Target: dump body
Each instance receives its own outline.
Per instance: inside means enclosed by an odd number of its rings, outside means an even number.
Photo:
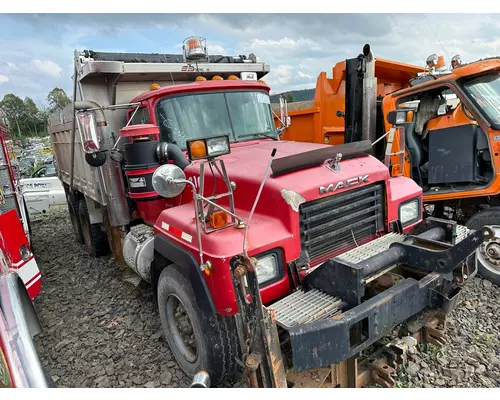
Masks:
[[[292,125],[283,131],[283,139],[288,140],[329,144],[333,145],[344,143],[345,127],[345,118],[341,115],[345,114],[346,90],[346,60],[336,64],[332,70],[332,78],[328,78],[326,72],[321,72],[317,79],[315,91],[314,100],[309,102],[289,103],[288,109]],[[377,97],[391,93],[406,86],[409,80],[424,69],[420,67],[394,61],[377,58],[375,62],[375,70]],[[273,105],[274,113],[279,114],[278,106]],[[279,126],[279,120],[275,118],[276,126]]]

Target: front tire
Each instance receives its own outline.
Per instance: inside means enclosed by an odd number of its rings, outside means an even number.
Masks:
[[[160,275],[158,285],[158,306],[162,327],[170,348],[180,368],[191,378],[201,370],[207,371],[214,385],[233,376],[237,367],[236,358],[239,354],[236,330],[234,318],[224,317],[217,315],[207,315],[198,307],[191,284],[182,273],[179,266],[173,264],[163,269]]]
[[[485,226],[490,226],[495,232],[495,239],[489,242],[481,244],[474,254],[469,257],[468,262],[473,263],[477,254],[478,264],[478,273],[484,278],[499,286],[500,286],[500,207],[492,207],[474,215],[467,221],[466,226],[470,229],[478,230]]]

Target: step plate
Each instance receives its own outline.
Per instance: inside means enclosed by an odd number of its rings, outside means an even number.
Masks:
[[[276,322],[282,327],[287,329],[300,324],[306,324],[319,320],[329,318],[342,312],[341,308],[342,302],[340,298],[332,296],[315,289],[306,292],[301,289],[299,289],[293,293],[268,307],[266,308],[275,310]],[[387,250],[394,243],[401,243],[406,239],[406,235],[395,233],[390,233],[340,255],[335,258],[355,264],[359,263],[375,255]],[[473,232],[463,226],[457,225],[455,242],[458,243]]]
[[[369,258],[389,249],[390,245],[394,243],[400,243],[404,241],[406,237],[405,235],[396,233],[389,233],[363,245],[355,248],[342,254],[337,256],[336,258],[355,264],[359,263]]]
[[[301,289],[295,292],[266,308],[274,309],[277,323],[284,328],[288,329],[296,325],[310,323],[319,320],[331,317],[341,312],[340,308],[342,301],[340,298],[331,296],[316,289],[305,292]]]

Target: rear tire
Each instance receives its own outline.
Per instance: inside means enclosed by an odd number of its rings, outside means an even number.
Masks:
[[[80,200],[75,196],[67,192],[67,199],[68,211],[70,219],[72,225],[76,240],[80,244],[84,244],[84,240],[82,230],[81,224],[78,216],[79,210],[79,206]]]
[[[467,262],[473,266],[474,261],[477,253],[478,259],[478,273],[484,278],[499,286],[500,286],[500,259],[499,255],[500,245],[500,207],[492,207],[474,215],[467,221],[466,226],[470,229],[477,230],[487,225],[492,227],[495,231],[495,237],[498,238],[497,243],[493,242],[490,242],[486,245],[482,245],[477,249],[475,253],[468,258]],[[493,255],[486,254],[492,245],[495,246]]]
[[[182,273],[179,266],[173,264],[163,269],[160,275],[158,285],[158,307],[163,330],[171,350],[180,368],[191,378],[201,370],[207,371],[210,376],[211,382],[215,385],[223,380],[233,377],[237,367],[236,358],[239,354],[235,321],[234,318],[215,315],[207,315],[198,307],[191,284]]]
[[[87,206],[85,199],[81,199],[79,206],[79,220],[81,225],[84,242],[84,246],[89,255],[93,257],[98,257],[106,255],[109,253],[109,245],[106,233],[102,231],[100,224],[91,224]]]

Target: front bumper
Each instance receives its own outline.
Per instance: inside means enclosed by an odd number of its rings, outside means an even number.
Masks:
[[[282,323],[283,309],[290,315],[291,304],[284,299],[268,308],[275,310],[277,323],[289,331],[293,356],[294,370],[301,371],[324,367],[340,362],[359,353],[389,333],[398,325],[424,311],[432,310],[448,313],[454,309],[460,297],[461,288],[467,279],[475,274],[475,270],[468,270],[465,261],[483,241],[493,236],[489,228],[463,234],[464,230],[453,222],[429,218],[414,228],[404,239],[392,243],[388,248],[366,259],[353,263],[351,257],[335,257],[316,269],[305,278],[305,285],[311,294],[316,290],[336,301],[342,298],[344,311],[331,313],[311,322],[290,324],[290,318],[286,327]],[[403,266],[408,273],[407,278],[366,300],[366,283],[374,274],[383,272],[394,265]],[[429,232],[438,233],[439,240]],[[294,315],[301,314],[295,308]],[[304,298],[300,303],[305,304]]]

